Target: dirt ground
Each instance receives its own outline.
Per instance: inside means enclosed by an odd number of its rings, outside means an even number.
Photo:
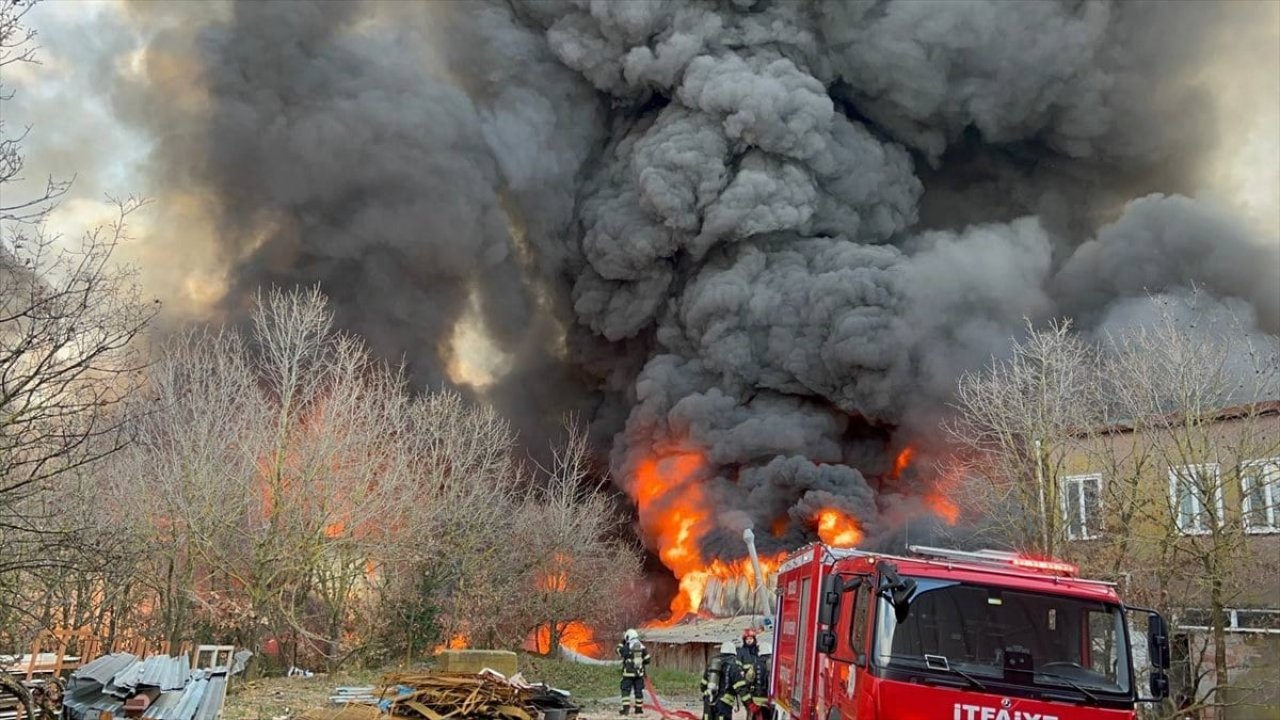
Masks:
[[[308,709],[326,707],[330,696],[336,687],[375,685],[382,674],[375,672],[344,675],[318,675],[307,678],[273,678],[250,681],[231,687],[223,713],[224,720],[290,720]],[[579,720],[613,720],[618,719],[619,697],[595,698],[575,698],[584,708]],[[695,698],[681,697],[662,697],[661,701],[665,709],[690,711],[696,715],[701,715],[701,705]],[[657,712],[648,710],[643,717],[659,719]]]
[[[584,702],[584,711],[578,716],[580,720],[617,720],[622,717],[619,714],[619,698],[616,697]],[[662,698],[662,707],[669,712],[682,710],[691,712],[697,716],[701,716],[701,703],[693,700]],[[647,708],[643,717],[654,719],[660,718],[659,714]]]
[[[322,674],[307,678],[270,678],[250,681],[231,685],[223,712],[223,720],[286,720],[296,717],[307,709],[328,707],[328,699],[336,687],[375,685],[381,673],[371,673],[331,676]]]

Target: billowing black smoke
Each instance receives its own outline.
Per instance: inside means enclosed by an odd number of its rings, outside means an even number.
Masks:
[[[157,138],[157,177],[216,197],[220,241],[233,268],[232,306],[263,283],[320,283],[337,304],[341,321],[390,357],[406,356],[422,383],[444,382],[449,332],[471,302],[513,368],[486,392],[527,429],[546,428],[566,408],[587,408],[599,437],[611,439],[612,469],[624,488],[646,458],[694,450],[709,459],[699,478],[719,509],[703,550],[741,555],[740,527],[786,528],[760,538],[765,552],[810,536],[818,507],[842,507],[874,535],[889,533],[925,490],[890,475],[893,453],[936,421],[957,376],[1005,349],[1024,323],[1070,313],[1087,329],[1105,321],[1113,306],[1154,293],[1176,294],[1196,283],[1218,298],[1253,309],[1262,331],[1280,333],[1276,242],[1259,240],[1222,210],[1185,198],[1214,143],[1208,90],[1191,79],[1221,48],[1217,41],[1265,4],[952,1],[691,0],[677,3],[586,0],[514,0],[481,4],[235,3],[200,26],[153,19],[152,62],[158,68],[174,55],[194,63],[207,103],[160,103],[158,72],[132,110]],[[134,8],[145,25],[150,3]]]

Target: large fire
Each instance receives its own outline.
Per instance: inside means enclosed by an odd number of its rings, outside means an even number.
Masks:
[[[695,452],[682,452],[644,460],[637,469],[632,492],[636,501],[642,527],[657,547],[659,556],[665,566],[671,570],[679,582],[679,591],[670,604],[670,616],[659,624],[671,624],[699,611],[709,583],[714,579],[729,582],[745,577],[753,588],[758,587],[753,567],[747,558],[728,561],[717,558],[708,561],[701,553],[700,541],[712,527],[712,513],[697,476],[705,466],[705,457]],[[785,553],[776,556],[759,558],[765,576],[772,574],[785,558]]]
[[[709,585],[715,580],[730,583],[745,579],[753,589],[759,587],[750,560],[706,559],[701,552],[702,539],[714,528],[714,514],[701,483],[707,460],[701,453],[682,450],[658,454],[643,461],[636,468],[631,493],[637,505],[641,526],[648,540],[653,543],[663,564],[672,571],[679,583],[678,593],[671,603],[669,618],[652,624],[671,624],[699,612]],[[823,543],[834,547],[855,548],[864,540],[864,532],[856,519],[838,508],[822,508],[812,520]],[[924,499],[931,511],[952,525],[958,520],[958,507],[946,495],[946,484],[940,484]],[[907,445],[896,456],[889,475],[896,481],[917,459],[917,449]],[[768,576],[774,573],[786,557],[785,553],[760,558],[763,572]],[[773,521],[769,531],[776,537],[784,535],[792,519],[784,516]]]
[[[832,508],[827,508],[818,512],[818,534],[823,543],[834,547],[845,548],[852,548],[857,546],[863,538],[863,533],[855,520],[839,510]]]

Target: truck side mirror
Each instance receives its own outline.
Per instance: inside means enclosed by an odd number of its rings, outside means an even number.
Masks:
[[[819,654],[831,654],[836,648],[836,634],[832,631],[827,629],[819,632],[816,644],[816,649]]]
[[[818,624],[825,626],[831,626],[836,622],[843,588],[842,578],[837,573],[830,573],[823,578],[820,588],[821,595],[819,599],[818,616]]]
[[[1170,688],[1170,684],[1167,674],[1161,671],[1156,671],[1151,674],[1150,679],[1150,692],[1153,700],[1164,700],[1169,696]]]
[[[1150,697],[1138,697],[1137,700],[1144,703],[1159,702],[1167,698],[1170,692],[1170,680],[1167,672],[1171,665],[1171,644],[1165,619],[1156,610],[1126,605],[1125,610],[1131,632],[1136,629],[1134,619],[1130,614],[1143,613],[1147,615],[1147,638],[1146,667],[1140,667],[1137,662],[1139,658],[1133,657],[1135,670],[1146,670],[1149,674],[1147,688],[1150,693]]]
[[[1163,617],[1157,613],[1151,612],[1148,617],[1148,649],[1150,661],[1153,667],[1159,670],[1169,670],[1171,663],[1170,641],[1169,639],[1167,625]],[[1167,696],[1168,684],[1166,677],[1165,682],[1165,691]],[[1154,684],[1157,675],[1153,675],[1152,680]]]

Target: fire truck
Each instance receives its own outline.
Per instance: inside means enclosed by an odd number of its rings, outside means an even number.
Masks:
[[[997,551],[969,552],[914,546],[902,557],[812,544],[794,553],[779,567],[770,692],[778,719],[794,720],[1133,720],[1139,703],[1159,701],[1168,695],[1169,642],[1165,620],[1155,611],[1123,605],[1113,584],[1079,578],[1073,565]]]

